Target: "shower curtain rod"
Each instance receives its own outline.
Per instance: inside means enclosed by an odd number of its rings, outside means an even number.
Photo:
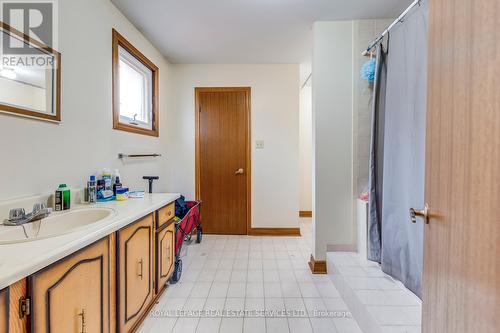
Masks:
[[[372,42],[366,50],[362,52],[362,56],[366,56],[370,55],[370,51],[384,39],[385,35],[387,35],[391,29],[399,23],[403,22],[405,17],[410,11],[413,8],[417,5],[420,5],[422,0],[416,0],[392,23],[390,24],[388,28],[383,31],[381,35]]]

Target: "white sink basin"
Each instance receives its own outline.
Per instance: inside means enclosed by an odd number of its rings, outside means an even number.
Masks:
[[[58,236],[77,231],[94,223],[102,221],[115,215],[116,213],[113,209],[107,208],[85,208],[81,209],[76,209],[61,213],[58,212],[44,219],[18,226],[0,226],[0,244],[17,243],[31,241]]]

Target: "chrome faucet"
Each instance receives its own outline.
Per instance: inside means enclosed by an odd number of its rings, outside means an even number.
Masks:
[[[48,217],[52,212],[52,208],[48,208],[45,203],[36,203],[33,207],[33,212],[26,214],[24,208],[19,208],[11,209],[9,213],[9,218],[4,221],[2,225],[9,226],[17,226],[21,225],[38,220]]]

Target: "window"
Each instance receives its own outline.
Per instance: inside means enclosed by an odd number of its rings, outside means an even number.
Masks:
[[[124,38],[117,31],[113,29],[113,128],[130,132],[154,136],[158,136],[158,68]]]

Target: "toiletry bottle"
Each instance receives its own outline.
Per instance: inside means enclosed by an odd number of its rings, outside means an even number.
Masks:
[[[94,175],[92,175],[87,183],[87,195],[88,203],[96,203],[97,201],[97,193],[96,180]]]
[[[69,210],[70,208],[70,201],[71,203],[70,194],[71,196],[69,187],[65,184],[60,184],[58,188],[55,192],[55,209],[56,211]]]
[[[105,181],[103,180],[98,180],[97,183],[97,199],[103,199],[103,193],[105,190]]]
[[[112,182],[112,174],[110,169],[106,168],[104,168],[102,174],[102,180],[104,180],[105,184],[105,190],[111,190],[113,189]]]
[[[120,181],[120,177],[121,176],[117,175],[115,177],[115,183],[113,185],[113,194],[116,198],[117,189],[122,187],[122,185]]]

